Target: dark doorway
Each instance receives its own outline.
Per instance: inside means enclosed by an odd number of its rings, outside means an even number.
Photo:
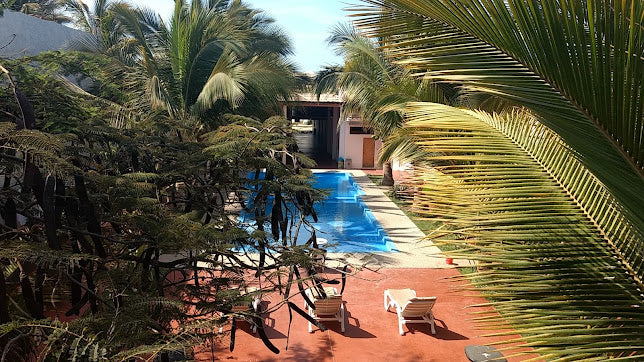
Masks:
[[[293,122],[293,128],[301,132],[296,134],[296,137],[300,151],[317,162],[317,168],[337,168],[337,161],[333,158],[337,158],[337,144],[338,140],[337,129],[337,123],[339,119],[340,108],[339,104],[330,104],[328,105],[319,103],[309,104],[303,102],[297,105],[288,106],[286,109],[286,117]]]

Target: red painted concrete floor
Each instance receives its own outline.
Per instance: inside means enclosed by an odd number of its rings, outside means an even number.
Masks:
[[[478,330],[470,319],[472,310],[465,307],[486,301],[480,297],[465,297],[453,291],[454,284],[444,279],[459,273],[454,269],[385,269],[378,272],[362,271],[355,277],[348,278],[343,297],[348,318],[345,336],[341,334],[339,322],[325,322],[329,329],[325,332],[314,328],[313,333],[308,333],[306,320],[294,313],[288,350],[286,349],[289,314],[285,306],[265,318],[267,336],[282,351],[277,355],[268,350],[257,336],[252,333],[246,323],[240,322],[236,337],[236,345],[233,353],[228,350],[229,342],[228,335],[213,347],[208,348],[195,356],[198,360],[277,361],[468,361],[463,350],[467,345],[491,343],[500,339],[480,336],[491,332]],[[405,336],[399,335],[396,315],[394,311],[386,312],[383,306],[383,291],[389,288],[413,288],[419,296],[437,296],[437,302],[434,309],[436,321],[436,335],[432,335],[429,324],[415,324],[404,326]],[[293,301],[302,306],[303,300],[299,297]],[[264,296],[265,303],[271,303],[270,296]]]

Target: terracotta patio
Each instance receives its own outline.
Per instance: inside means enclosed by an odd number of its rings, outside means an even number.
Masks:
[[[466,345],[482,345],[499,341],[501,337],[482,337],[495,331],[478,330],[472,320],[474,309],[466,308],[474,304],[485,303],[485,299],[475,293],[470,293],[466,296],[455,291],[456,285],[447,279],[460,273],[451,265],[447,265],[439,249],[426,240],[420,242],[424,234],[383,194],[386,189],[376,186],[365,175],[379,171],[352,171],[354,179],[365,192],[363,199],[395,244],[398,252],[394,253],[378,253],[370,255],[369,268],[348,279],[343,295],[347,316],[346,334],[341,334],[339,322],[325,322],[329,329],[324,331],[314,328],[312,333],[308,333],[308,322],[294,312],[289,336],[289,315],[287,306],[264,316],[265,329],[268,337],[281,353],[274,354],[266,348],[259,337],[253,333],[247,323],[239,321],[234,352],[229,352],[229,333],[214,345],[200,348],[195,356],[198,360],[281,361],[468,361],[464,351]],[[433,335],[428,324],[413,324],[403,327],[405,336],[399,335],[396,312],[383,310],[383,291],[389,288],[410,288],[416,290],[418,296],[437,296],[437,302],[434,308],[437,334]],[[263,296],[264,309],[277,305],[280,296]],[[354,263],[362,262],[359,255],[329,254],[331,258],[345,257]],[[304,303],[301,295],[292,300],[302,308]]]
[[[282,351],[277,355],[268,350],[257,335],[253,334],[248,325],[242,322],[238,323],[239,328],[236,334],[236,345],[233,352],[228,351],[229,339],[223,339],[213,347],[204,348],[195,357],[200,361],[218,360],[261,361],[468,361],[463,350],[468,345],[481,345],[499,340],[499,338],[481,337],[491,331],[476,330],[468,305],[485,302],[482,297],[465,297],[453,291],[454,285],[445,279],[458,273],[455,269],[407,269],[391,268],[376,272],[364,271],[347,280],[344,297],[348,323],[343,336],[338,322],[327,322],[328,331],[313,328],[313,333],[307,332],[307,321],[294,313],[287,350],[288,310],[285,306],[265,317],[266,331],[269,339]],[[415,324],[404,326],[405,336],[399,335],[395,311],[386,312],[383,307],[383,291],[388,288],[396,288],[407,287],[416,290],[419,296],[437,296],[437,302],[434,309],[436,321],[436,334],[432,336],[429,324]],[[299,297],[293,301],[299,306],[303,306],[303,300]],[[265,305],[269,307],[275,301],[265,298]]]

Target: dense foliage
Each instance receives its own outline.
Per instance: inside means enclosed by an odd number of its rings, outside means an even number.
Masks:
[[[302,292],[315,272],[313,256],[319,253],[314,235],[305,245],[295,245],[298,229],[309,228],[307,216],[316,217],[312,204],[324,196],[310,185],[312,161],[299,154],[288,121],[268,115],[277,114],[277,104],[294,90],[296,76],[284,57],[289,51],[288,42],[266,17],[238,1],[178,2],[169,28],[154,14],[119,3],[101,2],[93,14],[79,2],[69,1],[96,41],[90,53],[48,53],[32,58],[2,62],[0,85],[0,243],[0,323],[3,358],[16,359],[33,356],[57,359],[124,359],[159,355],[166,360],[171,349],[189,352],[196,345],[221,342],[222,333],[231,333],[230,348],[234,348],[235,323],[225,321],[242,317],[258,328],[258,334],[269,349],[278,353],[263,331],[261,311],[249,306],[255,297],[272,292],[283,295],[283,302],[271,304],[271,310],[285,306],[307,318],[307,314],[288,300],[291,294]],[[242,223],[238,216],[243,209],[253,218]],[[313,284],[339,283],[316,277]]]
[[[406,132],[424,152],[436,152],[431,158],[435,167],[416,169],[413,201],[416,211],[425,217],[450,223],[447,229],[431,231],[429,238],[449,246],[451,256],[472,259],[478,266],[477,273],[464,277],[486,294],[498,313],[483,312],[478,320],[486,327],[511,327],[505,335],[522,334],[508,343],[522,342],[549,360],[610,359],[637,360],[643,357],[644,295],[644,177],[642,161],[644,42],[644,7],[642,1],[521,1],[366,0],[357,23],[366,33],[374,37],[399,65],[421,77],[459,86],[469,105],[499,112],[490,114],[431,103],[411,103],[406,110]]]
[[[263,122],[243,117],[230,117],[230,125],[203,136],[201,141],[182,141],[177,135],[182,129],[153,119],[120,119],[115,128],[110,103],[105,99],[72,91],[59,78],[41,71],[58,59],[99,68],[89,57],[46,54],[40,58],[4,64],[9,73],[3,78],[2,167],[2,252],[5,280],[1,280],[3,336],[10,356],[20,348],[30,352],[34,334],[50,338],[45,352],[60,356],[122,356],[126,353],[142,354],[194,345],[215,334],[232,305],[248,300],[239,284],[255,284],[266,293],[281,283],[274,277],[296,265],[310,266],[308,245],[292,248],[293,232],[312,211],[312,203],[321,196],[308,184],[311,162],[297,153],[288,122],[275,117]],[[240,226],[231,207],[245,207],[250,196],[257,222]],[[266,177],[254,181],[247,179],[247,172],[266,169]],[[22,86],[14,89],[8,78]],[[29,62],[43,61],[35,69]],[[45,316],[69,322],[44,320]],[[273,228],[264,232],[264,223]]]

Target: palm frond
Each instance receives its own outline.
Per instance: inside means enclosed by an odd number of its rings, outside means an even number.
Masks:
[[[261,118],[266,118],[273,115],[282,113],[281,106],[283,101],[290,99],[297,82],[295,75],[295,67],[276,54],[266,53],[261,53],[244,62],[247,82],[245,102],[240,107],[243,114],[251,115]]]
[[[373,40],[366,37],[355,28],[345,24],[339,24],[333,30],[328,42],[336,47],[337,52],[345,57],[345,63],[342,69],[330,69],[318,76],[317,93],[333,88],[340,89],[344,100],[343,110],[344,114],[349,116],[353,114],[359,115],[367,125],[374,130],[376,137],[385,138],[394,133],[402,125],[404,109],[407,102],[414,101],[448,102],[448,98],[441,88],[428,77],[418,79],[402,68],[392,63],[389,52]]]
[[[316,74],[314,81],[314,92],[319,98],[322,93],[336,93],[339,91],[338,84],[338,78],[342,71],[341,67],[333,66],[335,67],[325,67]]]
[[[232,53],[228,52],[224,52],[219,58],[213,68],[209,77],[198,96],[194,106],[195,112],[199,113],[213,106],[217,101],[222,100],[229,102],[234,107],[238,106],[244,98],[245,93],[246,75],[243,67]]]
[[[451,244],[456,250],[445,252],[454,257],[477,260],[479,272],[464,277],[485,294],[500,316],[494,317],[494,312],[481,312],[482,327],[500,327],[504,320],[510,322],[511,334],[521,333],[522,341],[549,360],[585,358],[642,358],[644,337],[638,330],[644,322],[643,303],[644,237],[639,219],[630,219],[623,206],[595,176],[577,159],[577,155],[563,140],[528,113],[519,112],[497,115],[427,103],[411,103],[408,110],[408,130],[418,147],[428,152],[437,152],[430,158],[437,168],[417,168],[415,176],[417,191],[414,195],[414,211],[424,216],[450,222],[452,230],[430,236],[440,244]]]
[[[398,130],[385,140],[378,162],[381,163],[396,159],[402,162],[412,163],[417,165],[421,165],[429,163],[433,153],[429,152],[425,149],[422,149],[414,142],[408,129],[403,128]]]
[[[458,1],[432,0],[421,2],[410,0],[364,0],[369,5],[356,10],[357,24],[371,35],[381,38],[384,45],[401,66],[440,81],[462,84],[467,91],[484,92],[502,97],[527,107],[540,116],[543,123],[562,137],[564,141],[577,151],[582,161],[622,203],[631,216],[644,220],[642,209],[644,202],[644,127],[644,98],[642,94],[644,74],[644,29],[639,23],[644,16],[644,3],[638,0],[615,3],[595,0],[537,1],[474,0]]]

